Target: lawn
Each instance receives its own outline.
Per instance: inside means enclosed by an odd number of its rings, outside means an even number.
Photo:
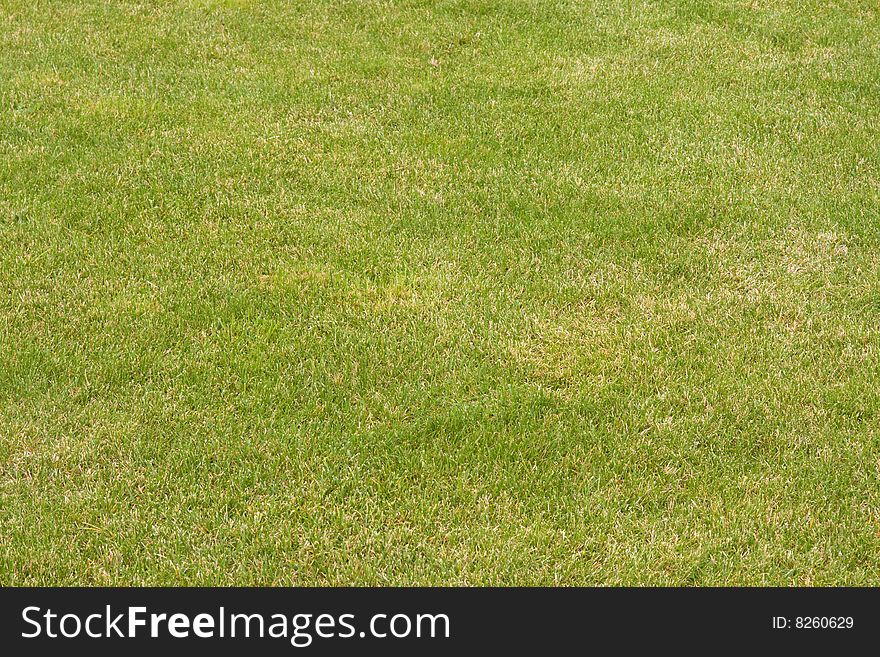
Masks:
[[[0,1],[0,584],[568,585],[880,584],[880,6],[876,0],[572,0]]]

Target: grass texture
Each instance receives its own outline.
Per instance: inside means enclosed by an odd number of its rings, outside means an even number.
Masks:
[[[566,585],[880,584],[880,6],[876,0],[384,0],[208,1],[0,0],[0,580],[3,584]]]

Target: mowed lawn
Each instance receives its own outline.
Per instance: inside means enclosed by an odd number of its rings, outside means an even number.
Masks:
[[[880,4],[875,0],[502,0],[92,1],[0,0],[0,584],[552,585],[557,584],[880,584]]]

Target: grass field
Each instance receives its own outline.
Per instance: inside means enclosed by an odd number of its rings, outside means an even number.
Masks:
[[[880,584],[880,4],[875,0],[637,1],[486,0],[141,2],[0,0],[0,584],[22,584]]]

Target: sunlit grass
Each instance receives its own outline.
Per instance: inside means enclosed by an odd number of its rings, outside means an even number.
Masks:
[[[0,584],[880,584],[880,9],[876,2],[527,1],[63,2],[0,0]]]

